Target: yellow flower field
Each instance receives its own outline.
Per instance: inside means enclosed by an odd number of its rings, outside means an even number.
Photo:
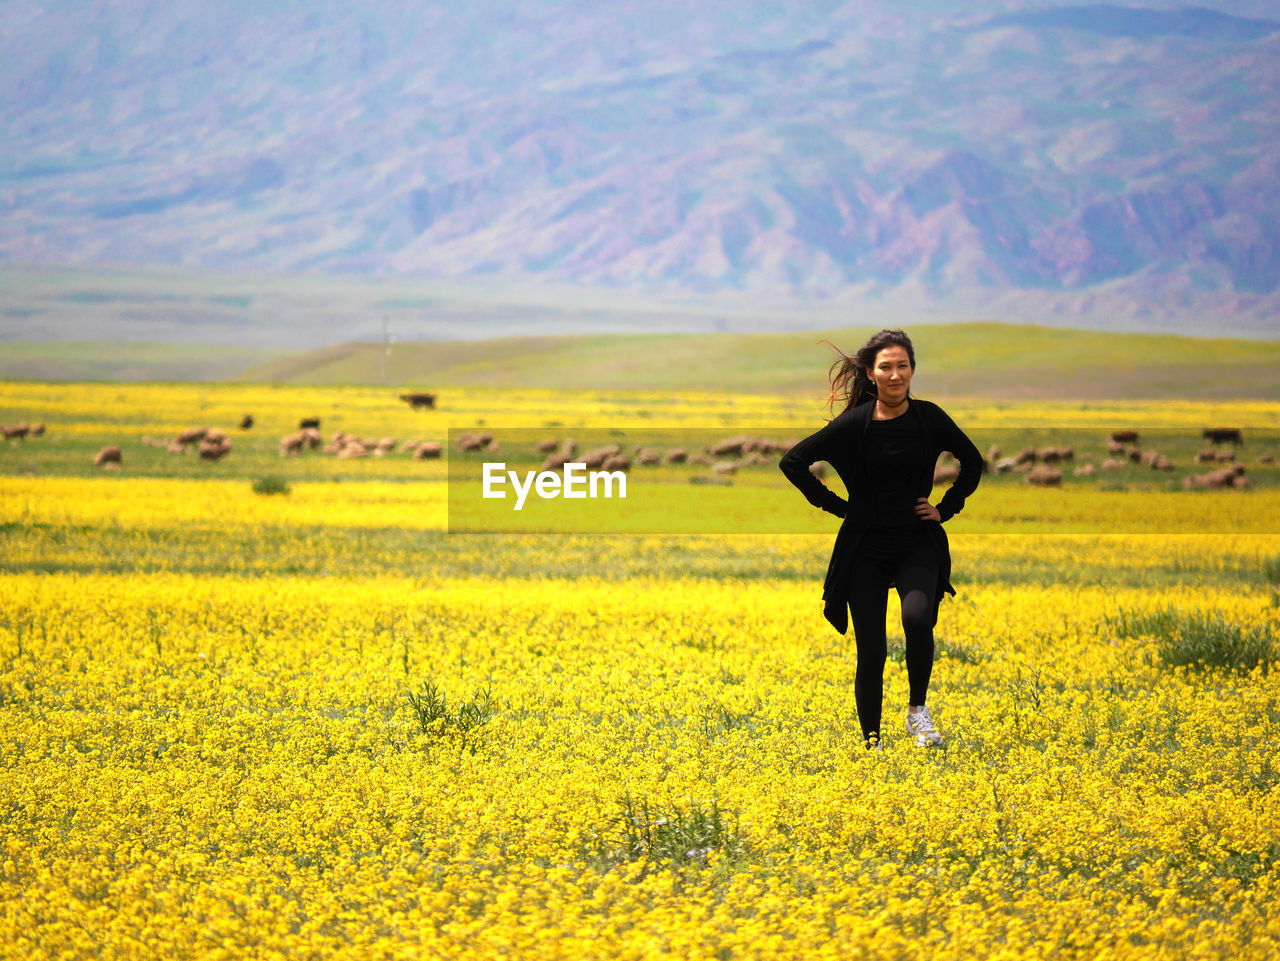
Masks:
[[[62,406],[48,448],[8,446],[0,470],[0,956],[35,958],[1270,958],[1280,952],[1276,647],[1280,492],[1265,479],[1248,492],[1185,492],[1131,479],[1129,491],[1067,486],[1052,500],[1000,479],[984,484],[950,528],[959,596],[943,602],[930,698],[947,750],[915,750],[899,727],[908,689],[893,601],[885,690],[886,752],[864,751],[854,709],[852,643],[822,621],[819,593],[833,526],[807,520],[808,504],[766,472],[742,480],[797,514],[791,534],[682,537],[448,534],[444,469],[391,458],[343,465],[298,459],[288,495],[254,495],[249,484],[279,461],[271,440],[244,439],[225,463],[135,462],[114,476],[90,476],[76,465],[113,431],[159,435],[190,423],[181,398],[204,393],[213,424],[272,402],[278,410],[357,411],[367,431],[403,435],[422,422],[336,389],[291,399],[284,388],[89,386],[78,395],[39,385],[2,385],[0,411],[7,423]],[[770,416],[764,399],[568,396],[550,419],[610,422],[632,401],[676,426],[721,425],[740,400],[743,426]],[[460,420],[527,425],[550,401],[534,393],[474,394]],[[1253,405],[1248,412],[1188,408],[1160,426],[1197,428],[1207,421],[1275,425],[1280,405]],[[1064,409],[1025,409],[1020,424],[1073,422]],[[1110,426],[1151,413],[1117,409],[1098,416]],[[798,428],[816,418],[798,410],[778,420]]]

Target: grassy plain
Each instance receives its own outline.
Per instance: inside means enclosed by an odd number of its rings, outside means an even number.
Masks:
[[[361,436],[444,440],[448,426],[585,435],[584,431],[804,434],[822,422],[816,398],[754,394],[466,389],[442,393],[440,411],[414,412],[378,388],[0,384],[0,422],[45,421],[46,435],[0,447],[0,916],[0,957],[901,958],[1272,958],[1280,948],[1280,838],[1273,743],[1280,732],[1274,625],[1280,574],[1276,468],[1252,463],[1280,426],[1279,403],[948,403],[978,445],[1040,443],[1079,430],[1078,460],[1099,459],[1108,428],[1137,426],[1178,458],[1171,476],[1133,467],[1037,493],[1013,477],[989,477],[950,525],[959,596],[943,604],[930,700],[949,747],[919,752],[898,729],[907,688],[900,635],[891,630],[885,705],[887,752],[862,750],[852,692],[852,644],[821,620],[819,590],[834,527],[766,466],[742,470],[710,496],[751,490],[784,519],[777,532],[725,536],[450,533],[446,465],[395,452],[381,458],[279,457],[276,441],[304,415]],[[1243,426],[1252,491],[1184,492],[1200,427]],[[141,445],[199,423],[231,430],[233,451],[215,464]],[[1174,665],[1192,640],[1226,651],[1260,637],[1268,654],[1218,665]],[[123,469],[104,475],[90,460],[108,442],[124,447]],[[252,482],[270,474],[286,480],[289,494],[255,495]],[[1216,636],[1192,638],[1200,613],[1218,617]],[[673,493],[692,488],[689,471],[664,475]]]
[[[376,325],[337,334],[352,341],[305,349],[276,346],[248,349],[240,345],[240,326],[228,322],[227,341],[207,344],[30,342],[7,344],[0,358],[0,378],[31,381],[239,381],[297,386],[405,385],[411,389],[502,389],[689,392],[696,391],[804,397],[812,395],[824,367],[836,356],[822,339],[852,351],[874,328],[842,328],[800,333],[632,333],[565,336],[495,336],[484,340],[456,339],[469,325],[460,319],[432,342],[403,339],[384,347]],[[1210,403],[1222,398],[1276,400],[1280,372],[1280,342],[1226,337],[1211,339],[1169,335],[1096,332],[1028,325],[977,322],[910,326],[920,352],[916,386],[922,395],[948,400],[990,398],[1019,401],[1196,400]]]

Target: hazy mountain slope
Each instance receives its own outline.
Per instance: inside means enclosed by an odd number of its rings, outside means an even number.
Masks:
[[[691,292],[730,290],[809,296],[903,290],[980,298],[982,290],[1137,298],[1183,310],[1201,298],[1254,329],[1275,314],[1280,276],[1280,25],[1263,2],[1135,8],[1015,2],[833,3],[695,4],[667,2],[372,4],[303,0],[256,6],[173,1],[6,4],[0,106],[0,260],[11,263],[163,263],[207,268],[522,278]]]

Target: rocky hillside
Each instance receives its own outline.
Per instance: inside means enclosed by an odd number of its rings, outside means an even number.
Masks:
[[[698,294],[732,291],[798,297],[927,295],[983,301],[986,292],[1028,304],[1041,297],[1079,306],[1139,301],[1172,311],[1214,309],[1246,331],[1274,327],[1280,280],[1280,22],[1263,2],[1130,6],[995,2],[692,4],[653,0],[452,4],[307,0],[248,6],[177,0],[51,1],[6,8],[0,82],[0,264],[176,264],[217,269],[516,278]]]

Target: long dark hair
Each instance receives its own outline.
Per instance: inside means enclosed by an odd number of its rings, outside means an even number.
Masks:
[[[854,407],[866,400],[877,398],[876,387],[869,377],[868,372],[874,365],[877,354],[886,347],[897,346],[906,350],[911,368],[915,369],[915,357],[913,345],[907,334],[903,330],[885,329],[874,335],[854,354],[846,354],[829,341],[824,341],[840,356],[832,365],[828,374],[831,386],[828,405],[833,410],[836,400],[843,400],[845,410]]]

